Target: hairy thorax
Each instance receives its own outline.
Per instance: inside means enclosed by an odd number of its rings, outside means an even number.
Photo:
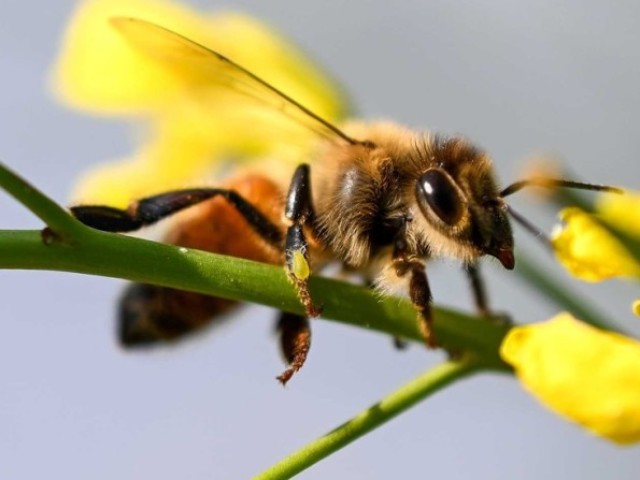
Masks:
[[[321,149],[319,156],[313,163],[313,185],[319,232],[321,238],[337,257],[353,268],[362,268],[367,266],[390,247],[410,210],[411,178],[415,176],[418,166],[412,158],[417,150],[427,139],[421,135],[393,124],[383,122],[371,124],[352,124],[345,127],[346,131],[355,138],[368,140],[374,145],[340,145],[330,144]],[[425,245],[414,244],[414,249],[426,254]]]

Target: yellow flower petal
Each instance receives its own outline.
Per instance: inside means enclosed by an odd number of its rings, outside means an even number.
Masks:
[[[631,191],[625,191],[622,195],[611,194],[603,194],[599,196],[596,205],[596,210],[610,223],[629,235],[636,238],[640,239],[640,193]]]
[[[640,276],[640,266],[626,250],[618,240],[589,215],[577,208],[567,208],[561,212],[560,217],[565,225],[555,231],[552,237],[552,242],[557,258],[569,271],[573,275],[587,281],[598,281],[618,276],[627,276],[636,277]]]
[[[637,316],[640,316],[640,299],[635,301],[634,301],[632,305],[632,309],[633,313]]]
[[[74,203],[84,204],[107,203],[114,207],[124,208],[133,200],[148,196],[154,193],[192,186],[208,186],[212,172],[209,157],[215,153],[215,145],[210,141],[202,141],[198,136],[182,135],[175,127],[168,130],[159,128],[156,138],[139,149],[132,157],[108,162],[92,168],[82,175],[72,194]],[[166,135],[161,134],[166,130]]]
[[[147,0],[93,0],[81,3],[70,22],[62,42],[62,52],[52,71],[53,89],[63,101],[75,107],[102,113],[139,113],[166,101],[179,91],[181,82],[155,62],[147,59],[131,48],[117,31],[109,24],[108,19],[115,15],[140,16],[181,29],[191,31],[204,29],[203,23],[194,18],[186,8],[163,1]]]
[[[602,331],[578,321],[567,313],[563,313],[546,322],[512,329],[503,342],[500,353],[503,359],[514,367],[517,375],[524,387],[546,406],[558,414],[581,425],[592,432],[620,444],[627,444],[640,441],[640,342],[615,333]]]
[[[108,22],[113,16],[136,17],[156,23],[220,52],[267,80],[319,114],[331,119],[343,117],[346,103],[333,83],[299,52],[269,28],[248,16],[236,13],[200,14],[180,5],[160,0],[90,0],[81,4],[67,28],[60,56],[53,69],[54,91],[72,105],[102,113],[123,113],[143,111],[150,107],[173,102],[176,95],[184,95],[184,87],[191,86],[195,78],[189,78],[186,70],[162,64],[150,56],[131,47],[123,36]]]
[[[152,21],[220,52],[249,69],[330,122],[335,122],[345,115],[346,103],[335,85],[296,50],[264,25],[246,16],[233,13],[203,15],[165,1],[141,0],[91,0],[82,4],[69,26],[61,55],[54,69],[54,87],[63,100],[77,107],[104,114],[135,114],[147,120],[143,144],[131,158],[93,169],[84,175],[73,196],[75,201],[123,206],[133,199],[167,189],[202,184],[211,180],[226,161],[268,157],[296,163],[308,158],[308,151],[317,140],[313,132],[272,108],[268,108],[213,81],[210,68],[192,68],[178,56],[165,57],[140,47],[163,39],[136,37],[133,46],[107,19],[116,16],[137,17]],[[144,35],[144,28],[129,35]]]

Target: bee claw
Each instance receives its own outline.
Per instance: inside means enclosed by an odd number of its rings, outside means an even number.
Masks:
[[[425,343],[428,349],[436,349],[440,347],[439,343],[433,334],[431,335],[425,339]]]
[[[509,314],[505,312],[488,312],[485,316],[488,321],[494,324],[504,326],[510,326],[514,324],[513,320]]]
[[[276,377],[276,379],[280,382],[283,387],[285,387],[288,382],[296,371],[293,367],[288,367],[283,373]]]
[[[323,305],[316,305],[312,303],[309,305],[305,305],[305,311],[307,316],[310,317],[314,318],[319,317],[322,313],[324,309]]]
[[[422,328],[424,337],[424,341],[427,348],[431,350],[436,349],[440,347],[440,345],[431,327],[431,326],[422,325],[427,328]]]
[[[408,341],[403,338],[396,336],[395,335],[392,339],[394,348],[400,351],[408,349],[409,346]]]

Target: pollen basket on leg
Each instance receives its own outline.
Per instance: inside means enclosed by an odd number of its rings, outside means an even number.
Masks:
[[[301,248],[292,252],[291,272],[298,280],[307,280],[310,274],[310,267],[308,262]]]

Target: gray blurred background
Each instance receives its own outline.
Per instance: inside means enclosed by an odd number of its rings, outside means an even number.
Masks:
[[[254,306],[227,324],[180,346],[141,354],[123,352],[114,341],[114,305],[123,281],[58,273],[0,271],[0,479],[246,479],[355,414],[443,358],[416,346],[398,354],[387,337],[322,321],[314,321],[314,345],[305,369],[283,390],[273,377],[283,369],[272,333],[272,311]],[[300,44],[344,83],[364,116],[388,118],[449,133],[463,133],[493,154],[503,184],[518,178],[527,155],[543,153],[559,154],[582,179],[638,187],[640,87],[640,8],[636,2],[506,1],[436,1],[375,2],[250,0],[233,2],[192,2],[201,7],[239,8],[274,25]],[[636,479],[640,470],[638,448],[619,448],[593,437],[544,410],[510,377],[483,375],[455,385],[300,475],[304,479],[472,478],[491,479]],[[64,203],[78,173],[93,163],[129,152],[131,145],[126,124],[83,116],[54,103],[44,81],[74,1],[66,0],[39,3],[4,0],[0,6],[0,158],[56,199]],[[492,263],[486,267],[493,307],[510,312],[518,322],[540,321],[558,311],[513,275]],[[527,234],[517,227],[517,242],[562,279],[602,306],[630,330],[637,321],[628,311],[638,287],[617,282],[584,286],[569,278]],[[437,302],[470,309],[466,280],[453,263],[433,266],[430,276]],[[4,194],[0,194],[0,228],[41,228],[40,222]],[[524,193],[513,201],[522,212],[548,230],[554,224],[554,212]]]

